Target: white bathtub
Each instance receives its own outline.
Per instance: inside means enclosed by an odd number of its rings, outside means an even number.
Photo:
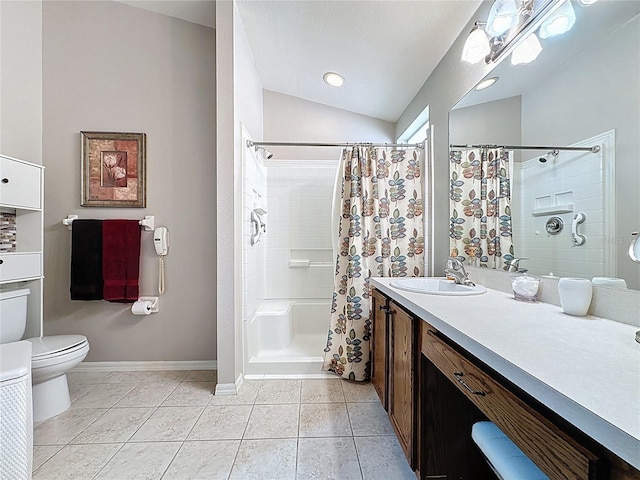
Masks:
[[[247,351],[245,353],[245,375],[286,375],[321,374],[321,370],[330,317],[330,302],[320,300],[281,299],[264,301],[255,314],[246,324]]]

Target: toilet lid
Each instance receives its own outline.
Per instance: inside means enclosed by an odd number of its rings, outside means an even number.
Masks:
[[[86,337],[82,335],[59,335],[55,336],[36,337],[28,339],[32,344],[33,348],[32,353],[32,359],[36,359],[40,357],[50,356],[63,351],[71,349],[87,341]]]

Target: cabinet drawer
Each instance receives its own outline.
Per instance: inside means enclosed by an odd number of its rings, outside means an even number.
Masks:
[[[447,344],[432,327],[422,323],[422,334],[421,351],[487,418],[493,422],[551,479],[596,479],[601,466],[596,456],[574,440],[517,396]]]
[[[27,278],[32,278],[41,276],[41,255],[38,253],[11,253],[9,254],[0,254],[0,282],[5,283],[12,281],[18,281]]]
[[[0,204],[20,208],[41,209],[41,168],[36,166],[3,157],[0,157]]]

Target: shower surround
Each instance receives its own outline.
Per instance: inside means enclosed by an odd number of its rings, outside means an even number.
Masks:
[[[246,148],[243,178],[244,192],[243,279],[244,371],[249,378],[265,375],[322,375],[322,358],[329,322],[334,264],[331,239],[331,210],[334,184],[338,161],[325,161],[265,160],[251,148]],[[250,244],[251,233],[250,212],[257,207],[266,209],[266,232],[254,246]]]

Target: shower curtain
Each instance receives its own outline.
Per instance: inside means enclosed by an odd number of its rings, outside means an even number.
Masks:
[[[504,262],[514,258],[510,201],[509,153],[500,148],[483,148],[450,152],[450,195],[451,205],[450,228],[450,255],[472,266],[494,268],[504,268]]]
[[[369,277],[422,276],[424,264],[423,197],[421,183],[422,150],[418,149],[389,149],[360,145],[343,149],[341,163],[341,188],[337,189],[340,199],[338,234],[338,246],[330,322],[323,369],[357,382],[366,380],[370,377],[369,346],[371,323],[369,318],[370,298]]]

